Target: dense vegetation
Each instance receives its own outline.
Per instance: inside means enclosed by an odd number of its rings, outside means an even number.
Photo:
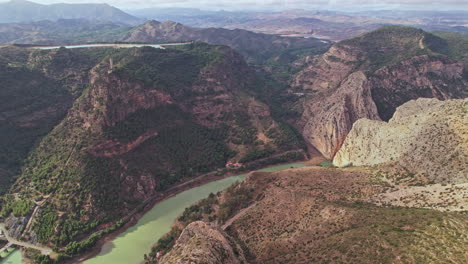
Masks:
[[[39,71],[29,68],[25,62],[17,60],[13,61],[8,58],[3,57],[4,60],[2,64],[2,56],[9,56],[4,52],[15,53],[10,50],[4,49],[0,51],[0,100],[2,103],[0,106],[0,176],[0,193],[5,191],[9,184],[9,179],[8,174],[13,175],[18,173],[23,161],[27,154],[38,139],[48,133],[63,115],[63,110],[60,109],[60,102],[66,105],[70,100],[68,92],[62,89],[57,81],[47,77]],[[55,113],[50,113],[48,117],[40,122],[34,121],[34,113],[44,111],[44,110],[52,104],[58,106]],[[7,175],[3,175],[2,171],[5,171]],[[22,56],[18,53],[18,57]]]
[[[200,43],[196,43],[175,49],[158,49],[150,47],[146,47],[135,49],[124,49],[118,54],[113,56],[116,66],[114,73],[124,76],[128,78],[144,82],[147,86],[168,92],[174,96],[183,95],[188,92],[190,94],[189,88],[197,79],[202,69],[210,64],[215,63],[223,55],[206,44]]]
[[[444,40],[444,45],[440,49],[443,54],[447,55],[452,58],[459,60],[464,61],[465,64],[468,63],[468,35],[459,33],[440,31],[432,32],[432,34],[441,38]]]
[[[249,203],[252,199],[254,190],[242,184],[234,184],[224,191],[223,203],[220,203],[219,208],[217,214],[217,218],[221,223],[226,221],[233,216],[235,212],[236,212],[240,209],[247,207]]]
[[[32,208],[32,204],[30,201],[20,200],[16,200],[10,195],[4,195],[3,200],[4,204],[0,213],[0,217],[4,217],[9,215],[10,213],[16,217],[20,217],[25,216],[30,213]]]
[[[222,129],[210,129],[188,121],[186,123],[178,125],[174,124],[170,127],[159,129],[158,136],[146,141],[137,151],[133,151],[124,155],[123,158],[128,160],[130,168],[136,170],[143,167],[160,177],[158,184],[157,190],[163,190],[184,178],[194,176],[200,173],[212,171],[214,169],[224,166],[228,158],[232,156],[232,151],[225,145],[224,140],[226,136],[226,131]],[[157,151],[159,155],[151,155]]]
[[[366,53],[366,61],[359,62],[373,71],[386,65],[390,65],[405,59],[418,55],[428,54],[429,50],[425,49],[421,49],[421,45],[430,39],[431,41],[436,42],[440,40],[422,30],[408,27],[394,26],[384,26],[374,31],[352,39],[339,42],[338,45],[346,49],[346,46],[352,46],[357,47],[361,50]]]
[[[365,66],[372,71],[378,69],[383,66],[391,65],[408,58],[420,55],[426,55],[437,56],[441,54],[459,60],[466,60],[468,47],[466,35],[457,33],[445,32],[437,32],[429,33],[422,30],[410,27],[396,26],[384,26],[376,30],[355,38],[339,42],[338,45],[345,49],[348,46],[354,46],[366,53],[366,61],[362,61],[360,66]]]
[[[2,85],[0,85],[0,99],[3,103],[0,107],[0,175],[0,190],[6,191],[12,175],[18,174],[25,158],[39,139],[49,133],[56,124],[63,118],[74,99],[80,96],[86,85],[88,71],[103,58],[114,51],[110,49],[87,49],[73,50],[61,49],[49,51],[31,51],[21,48],[8,47],[0,49],[0,78]]]
[[[284,122],[279,122],[279,127],[270,129],[266,132],[266,136],[273,139],[274,144],[282,150],[296,149],[301,148],[305,148],[304,141],[303,143],[302,137],[299,132],[290,125]]]
[[[53,123],[32,141],[17,160],[25,163],[20,176],[11,191],[18,199],[6,196],[2,208],[2,216],[24,216],[30,213],[34,207],[31,201],[42,203],[31,229],[23,232],[26,237],[36,235],[39,241],[62,249],[64,257],[74,255],[92,246],[103,233],[93,233],[98,226],[113,225],[141,201],[132,190],[126,189],[129,185],[128,181],[139,181],[144,174],[154,185],[145,190],[145,196],[162,191],[184,179],[224,167],[227,161],[237,155],[237,150],[242,150],[243,161],[250,162],[293,147],[280,140],[290,137],[286,125],[280,125],[272,137],[277,144],[264,145],[257,138],[259,124],[255,124],[246,108],[255,93],[246,89],[254,86],[250,78],[243,79],[240,72],[248,70],[241,60],[228,71],[218,63],[225,63],[227,56],[238,56],[227,48],[196,43],[173,49],[162,50],[151,48],[111,49],[65,49],[34,51],[21,57],[21,68],[12,67],[12,59],[6,55],[0,58],[1,65],[9,69],[2,78],[11,80],[9,93],[19,92],[33,94],[32,98],[23,97],[24,105],[44,107],[65,97],[67,101],[57,118],[63,121],[59,124]],[[129,84],[122,87],[130,90],[134,84],[149,92],[155,89],[168,94],[175,103],[162,103],[151,108],[141,107],[111,125],[101,121],[101,115],[109,115],[123,106],[105,97],[94,98],[96,90],[106,86],[107,74]],[[201,125],[194,114],[188,111],[197,98],[208,100],[224,93],[239,103],[235,110],[220,118],[208,120],[210,125]],[[149,135],[142,144],[122,153],[101,156],[96,149],[102,142],[117,142],[121,144],[131,144],[142,135]],[[227,91],[215,92],[211,89],[191,89],[195,85],[204,86],[206,81],[200,78],[202,71],[211,74],[225,74],[233,80],[223,80],[226,76],[219,77]],[[17,79],[23,75],[36,82],[29,86],[25,83],[15,84],[19,89],[13,90],[15,80],[10,77],[12,69],[18,73]],[[270,127],[276,122],[267,115],[260,120],[262,126]],[[100,74],[94,83],[88,83],[91,74]],[[105,68],[109,65],[111,57],[114,65],[112,72]],[[34,90],[37,84],[42,82],[45,89]],[[17,108],[22,102],[12,102],[10,108]],[[11,134],[19,133],[19,128],[13,128]],[[91,120],[91,128],[82,124]],[[40,139],[39,143],[30,151],[34,143]],[[269,162],[284,160],[276,158]]]

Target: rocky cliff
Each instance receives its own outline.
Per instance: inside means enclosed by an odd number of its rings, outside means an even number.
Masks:
[[[442,39],[417,29],[395,27],[386,27],[354,39],[341,42],[334,45],[321,57],[313,59],[293,80],[292,85],[304,90],[306,97],[302,99],[304,111],[298,124],[305,139],[316,148],[327,158],[332,159],[340,147],[354,122],[361,118],[366,118],[374,120],[388,120],[393,114],[396,107],[410,100],[422,97],[436,98],[442,100],[453,98],[463,98],[467,96],[468,77],[466,65],[456,57],[450,56],[445,51],[452,48]]]
[[[73,50],[61,49],[49,51],[31,52],[25,59],[30,67],[55,80],[62,80],[55,85],[68,91],[70,108],[65,116],[32,150],[25,162],[20,176],[4,200],[1,213],[3,217],[25,217],[33,219],[27,231],[22,224],[17,233],[25,239],[36,239],[40,242],[63,246],[100,228],[119,224],[118,220],[131,212],[141,203],[185,179],[224,168],[228,160],[249,162],[300,148],[300,145],[277,140],[285,137],[284,126],[279,124],[270,114],[269,107],[256,99],[253,91],[257,76],[238,53],[225,46],[211,46],[207,44],[193,44],[175,49],[134,48],[130,49],[93,49]],[[75,255],[79,249],[70,246],[64,254]]]
[[[163,264],[181,264],[185,263],[190,264],[215,264],[219,263],[228,264],[240,264],[247,263],[242,249],[237,243],[224,232],[219,229],[211,227],[206,222],[198,221],[190,224],[184,229],[170,253],[161,258],[158,263]]]
[[[357,120],[334,159],[333,164],[337,166],[345,166],[352,165],[357,166],[383,164],[395,164],[414,174],[422,176],[433,182],[442,183],[464,183],[468,181],[468,171],[466,167],[468,151],[468,137],[466,133],[468,129],[468,99],[440,101],[435,99],[418,99],[406,103],[398,108],[391,120],[387,122],[365,119]]]

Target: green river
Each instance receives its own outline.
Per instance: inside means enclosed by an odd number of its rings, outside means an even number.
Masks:
[[[1,260],[0,263],[5,264],[21,264],[22,262],[22,258],[20,250],[16,250],[13,252],[4,259]]]
[[[187,190],[157,204],[140,219],[137,224],[131,227],[111,241],[107,242],[101,249],[100,253],[95,257],[85,261],[84,264],[137,264],[143,261],[143,255],[149,253],[152,246],[160,237],[169,231],[171,226],[177,217],[183,212],[185,208],[198,201],[206,197],[211,193],[216,193],[228,187],[237,181],[245,180],[246,174],[241,174],[216,181],[208,183],[204,185]],[[262,169],[259,171],[279,171],[293,167],[294,168],[304,167],[305,165],[298,163],[291,163]],[[7,263],[16,264],[21,263],[21,256],[18,250],[9,256],[8,262],[1,262],[2,264]]]
[[[246,174],[245,174],[230,177],[187,190],[156,205],[141,218],[136,225],[131,227],[112,241],[105,244],[97,256],[84,262],[84,264],[121,264],[140,263],[143,259],[143,255],[149,253],[152,246],[160,237],[169,231],[171,226],[178,216],[183,212],[185,208],[198,201],[207,197],[211,192],[215,193],[228,187],[237,181],[245,180]],[[261,171],[277,171],[287,169],[292,167],[296,168],[303,167],[303,164],[293,163],[261,169]]]

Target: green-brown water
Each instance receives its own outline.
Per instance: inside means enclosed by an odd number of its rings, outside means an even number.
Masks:
[[[228,187],[235,182],[245,180],[246,174],[241,175],[233,176],[190,189],[157,204],[140,219],[137,224],[131,227],[113,240],[105,244],[97,256],[84,262],[86,264],[119,264],[140,263],[143,259],[143,255],[150,252],[151,247],[161,236],[169,231],[170,227],[178,216],[183,212],[185,208],[198,201],[206,197],[211,193],[215,193]],[[303,167],[303,164],[295,163],[264,168],[260,171],[279,171],[293,167],[296,168]]]
[[[0,263],[3,264],[21,264],[22,262],[22,258],[20,250],[15,250],[15,251],[11,253],[4,259],[0,260]]]

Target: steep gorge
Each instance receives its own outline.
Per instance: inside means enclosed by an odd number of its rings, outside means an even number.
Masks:
[[[29,58],[28,66],[38,69],[55,78],[66,75],[71,93],[75,94],[73,104],[59,124],[38,143],[25,162],[21,175],[4,199],[1,216],[7,217],[12,234],[36,242],[62,247],[61,252],[65,255],[74,255],[89,246],[95,238],[86,241],[86,236],[98,229],[121,225],[119,220],[135,209],[140,203],[185,179],[219,169],[224,169],[227,160],[250,162],[292,150],[300,150],[301,145],[285,141],[287,127],[277,122],[270,114],[268,106],[256,99],[254,93],[257,76],[238,53],[227,47],[197,43],[178,48],[162,50],[152,48],[68,50],[42,51]],[[82,64],[54,69],[49,62],[62,57],[53,57],[56,52],[75,56],[82,60],[86,57],[81,53],[93,53],[93,60],[86,61],[86,67]],[[31,228],[25,231],[23,222],[27,222],[33,209],[36,214]],[[303,159],[302,151],[292,152],[281,158]],[[83,240],[80,245],[73,241]]]
[[[442,100],[454,98],[463,98],[467,96],[468,77],[466,65],[458,58],[450,58],[442,54],[445,50],[449,49],[448,45],[443,39],[417,29],[389,26],[350,40],[343,41],[332,46],[329,51],[320,57],[316,58],[307,66],[297,74],[292,83],[296,87],[304,90],[306,96],[302,101],[304,110],[301,118],[297,123],[306,141],[315,147],[328,159],[332,159],[341,146],[347,134],[350,130],[354,122],[361,118],[367,118],[373,120],[388,120],[393,114],[396,107],[410,100],[422,97],[436,98]],[[426,43],[422,48],[420,42]]]
[[[387,122],[365,119],[357,120],[334,159],[333,164],[337,166],[368,166],[381,164],[397,166],[419,177],[425,178],[426,182],[441,183],[464,183],[468,181],[466,165],[468,152],[468,138],[466,134],[468,121],[467,117],[468,103],[467,99],[440,101],[433,99],[420,98],[406,103],[399,107],[392,118]]]

